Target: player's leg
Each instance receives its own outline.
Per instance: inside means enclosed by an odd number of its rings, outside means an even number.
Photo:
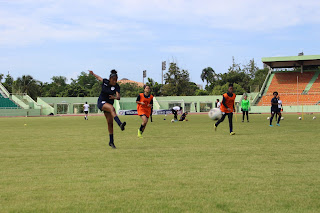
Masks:
[[[278,114],[277,112],[278,115],[277,126],[280,126],[280,124],[279,124],[281,119],[282,113],[281,115],[280,108]]]
[[[113,118],[111,114],[112,113],[106,112],[104,112],[104,114],[106,118],[108,124],[109,140],[110,138],[109,142],[109,146],[113,148],[113,149],[117,149],[116,148],[114,144],[113,129]]]
[[[243,109],[242,113],[243,111],[243,116],[242,119],[243,117],[242,122],[244,122],[245,115],[245,111]]]
[[[139,129],[138,130],[138,137],[142,138],[142,135],[145,129],[148,122],[148,119],[146,115],[141,115],[140,117],[142,121],[142,123]]]
[[[249,122],[249,113],[250,112],[246,111],[247,122]]]
[[[273,111],[271,111],[270,124],[270,126],[272,126],[272,122],[275,112]]]
[[[233,113],[228,113],[229,127],[230,131],[230,135],[234,135],[235,133],[233,131],[233,120],[232,122],[233,117]]]
[[[114,108],[111,104],[107,103],[105,103],[102,107],[102,111],[107,112],[109,112],[112,117],[117,123],[123,132],[124,129],[125,131],[125,128],[126,122],[124,122],[122,123],[116,113]]]
[[[226,113],[223,113],[222,117],[216,122],[214,126],[215,126],[215,130],[216,130],[219,124],[224,121],[225,117],[226,117]]]

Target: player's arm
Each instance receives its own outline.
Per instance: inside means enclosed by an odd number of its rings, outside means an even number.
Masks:
[[[139,94],[136,100],[136,103],[139,104],[144,105],[145,103],[144,102],[140,102],[140,96]]]
[[[153,106],[153,98],[148,105],[148,107],[152,108]]]
[[[102,82],[103,80],[100,76],[96,75],[93,71],[89,70],[88,69],[89,73],[89,74],[93,75],[96,79]]]

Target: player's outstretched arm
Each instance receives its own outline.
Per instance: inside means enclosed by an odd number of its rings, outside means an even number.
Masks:
[[[100,76],[96,75],[93,71],[89,70],[88,69],[89,73],[89,74],[93,75],[96,79],[102,82],[103,80]]]

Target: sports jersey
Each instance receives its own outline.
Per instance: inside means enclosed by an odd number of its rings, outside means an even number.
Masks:
[[[153,104],[153,95],[145,96],[145,94],[144,93],[140,93],[138,96],[136,101],[143,102],[144,104],[145,105],[139,104],[137,104],[137,107],[138,115],[146,115],[148,118],[151,113],[151,107],[147,106],[150,104]]]
[[[282,101],[280,100],[278,100],[278,108],[281,109],[282,107]]]
[[[110,85],[109,83],[110,83],[108,79],[103,79],[102,85],[101,88],[101,92],[98,100],[101,102],[104,101],[107,103],[112,104],[114,103],[114,100],[109,98],[110,95],[115,95],[117,91],[119,94],[120,92],[120,86],[118,84],[114,85]]]
[[[221,111],[225,113],[233,113],[234,109],[234,104],[236,96],[234,93],[227,93],[223,94],[223,99],[222,104],[220,108]],[[228,107],[231,110],[229,111],[228,112]]]
[[[243,111],[248,111],[250,107],[250,101],[248,100],[243,99],[241,102],[241,107]]]
[[[84,107],[84,111],[89,111],[89,104],[84,104],[83,107]]]
[[[276,111],[278,108],[278,99],[276,98],[272,98],[271,101],[271,109],[274,109]]]
[[[220,108],[221,107],[221,103],[219,102],[217,102],[217,108]]]

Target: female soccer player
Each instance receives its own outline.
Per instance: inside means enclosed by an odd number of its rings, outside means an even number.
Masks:
[[[279,106],[277,95],[278,97],[278,92],[274,91],[276,92],[273,92],[273,96],[274,96],[271,101],[271,114],[270,123],[270,127],[273,127],[272,122],[274,115],[277,114],[278,116],[278,120],[276,125],[279,126],[281,125],[279,123],[281,119],[281,109],[278,108],[278,104]]]
[[[100,95],[98,99],[97,105],[100,110],[103,111],[107,121],[110,141],[109,142],[109,146],[115,149],[113,133],[113,118],[117,123],[123,132],[125,129],[126,122],[121,122],[117,115],[113,106],[114,102],[115,99],[120,101],[120,87],[117,83],[118,76],[117,75],[117,71],[115,70],[111,70],[111,75],[110,73],[109,79],[103,79],[99,76],[93,73],[93,71],[89,70],[90,74],[96,77],[96,79],[102,82],[102,87]]]
[[[148,122],[148,119],[151,114],[151,112],[153,104],[153,97],[154,96],[150,95],[150,90],[151,92],[150,86],[146,85],[144,85],[144,93],[140,93],[136,99],[137,107],[138,114],[142,120],[142,123],[139,129],[138,130],[138,137],[141,138],[144,131]]]
[[[236,96],[233,92],[233,84],[229,84],[228,91],[227,93],[223,94],[223,97],[222,104],[220,108],[220,109],[223,115],[222,115],[221,119],[216,122],[215,125],[215,130],[217,130],[218,125],[222,122],[223,122],[226,116],[228,115],[229,125],[230,131],[230,135],[235,135],[235,133],[233,131],[233,122],[232,124],[233,113],[235,109],[234,106]]]
[[[247,96],[245,95],[244,94],[244,98],[241,102],[241,110],[243,113],[243,117],[242,122],[244,122],[245,114],[247,118],[247,122],[249,122],[248,114],[250,106],[250,102],[251,101],[247,100]]]

